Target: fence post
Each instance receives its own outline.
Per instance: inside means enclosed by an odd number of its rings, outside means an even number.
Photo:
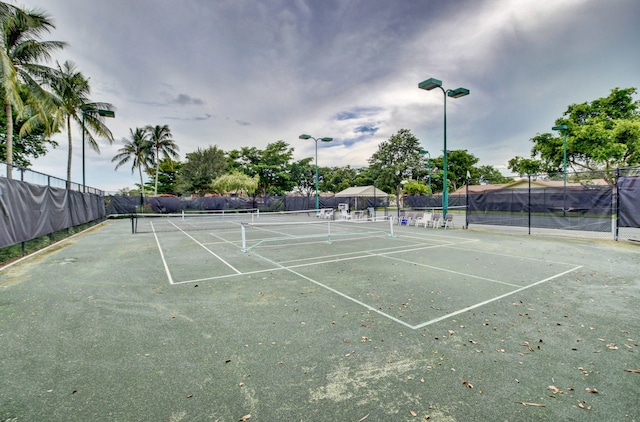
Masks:
[[[616,168],[616,174],[614,187],[616,214],[615,222],[614,241],[618,241],[619,231],[618,226],[619,228],[620,208],[620,202],[619,197],[620,199],[619,185],[618,183],[620,175],[620,168]]]
[[[528,174],[528,234],[531,235],[531,176],[532,175]]]

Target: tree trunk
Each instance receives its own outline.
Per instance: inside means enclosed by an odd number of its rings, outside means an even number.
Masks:
[[[6,129],[6,151],[7,173],[7,178],[12,180],[13,151],[13,124],[12,111],[11,104],[5,100]]]
[[[71,189],[71,179],[72,157],[72,142],[70,122],[70,116],[67,116],[67,120],[68,146],[68,152],[67,175],[67,190]]]

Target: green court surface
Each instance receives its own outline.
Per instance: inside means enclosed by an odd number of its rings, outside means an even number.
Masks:
[[[133,234],[130,220],[112,220],[0,270],[0,421],[354,421],[609,421],[640,421],[640,247],[634,244],[510,235],[470,230],[396,226],[358,222],[299,225],[245,225],[244,240],[240,225],[199,227],[155,221]]]

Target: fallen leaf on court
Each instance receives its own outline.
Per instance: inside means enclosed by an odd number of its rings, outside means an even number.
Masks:
[[[192,398],[193,396],[193,394],[190,394],[185,397],[189,398]]]
[[[532,352],[534,351],[531,347],[529,343],[530,342],[525,341],[522,345],[523,346],[528,350]]]
[[[448,332],[451,336],[452,335],[456,333],[454,330],[448,330]]]
[[[463,380],[462,379],[462,384],[466,386],[468,388],[472,389],[474,388],[473,383],[472,385],[469,381]]]
[[[598,394],[598,390],[594,388],[586,388],[585,390],[590,393]]]
[[[547,407],[545,406],[547,405],[538,403],[522,402],[517,401],[514,403],[518,403],[523,405],[524,406],[541,407]]]
[[[477,342],[471,339],[470,338],[469,342],[475,345],[475,344],[479,344]]]
[[[558,394],[563,392],[562,390],[555,386],[551,385],[547,388],[552,390],[554,394]]]
[[[245,422],[251,418],[251,414],[248,414],[243,416],[238,420],[241,422]]]
[[[606,345],[608,349],[613,350],[618,350],[618,347],[613,343],[611,343]]]
[[[418,416],[417,415],[417,413],[415,411],[411,410],[410,409],[410,414],[414,417]]]
[[[357,421],[360,422],[361,422],[365,420],[369,417],[369,414],[368,414],[359,420]]]
[[[428,415],[425,415],[425,420],[430,420],[430,415],[426,414]]]
[[[626,369],[625,371],[627,372],[636,373],[640,373],[640,369]]]

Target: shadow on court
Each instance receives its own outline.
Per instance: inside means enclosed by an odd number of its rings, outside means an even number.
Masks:
[[[521,420],[639,420],[640,375],[639,252],[635,245],[484,233],[467,230],[437,230],[403,226],[394,228],[394,237],[375,232],[303,238],[287,233],[271,234],[277,238],[243,252],[240,231],[236,229],[131,234],[130,222],[116,219],[0,271],[0,419],[65,421],[110,420],[200,421],[205,420],[412,421]],[[251,233],[255,245],[266,234]]]

